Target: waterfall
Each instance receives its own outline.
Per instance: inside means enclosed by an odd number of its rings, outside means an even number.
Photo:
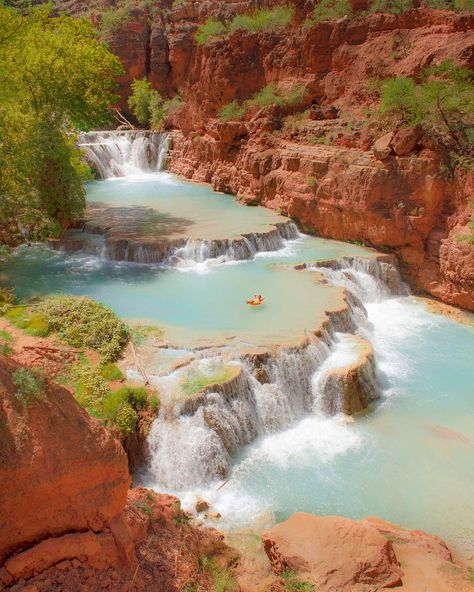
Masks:
[[[121,177],[164,170],[170,141],[169,134],[134,130],[130,131],[101,131],[81,133],[78,140],[78,145],[85,151],[86,159],[94,170],[104,179],[112,177]]]
[[[324,417],[347,412],[347,404],[351,405],[353,411],[361,410],[381,395],[374,354],[370,343],[371,329],[364,303],[387,298],[407,291],[390,259],[376,258],[370,259],[346,258],[339,261],[323,262],[310,268],[325,274],[331,282],[346,288],[350,322],[344,317],[332,316],[326,329],[318,338],[314,337],[305,345],[279,348],[276,354],[264,356],[261,360],[249,353],[233,361],[241,370],[238,378],[224,388],[201,394],[195,404],[174,406],[173,410],[162,410],[160,416],[153,424],[148,438],[150,459],[145,478],[149,484],[176,490],[184,490],[224,478],[228,472],[237,451],[257,438],[289,428],[303,417],[314,414]]]
[[[188,239],[184,238],[148,240],[143,243],[128,238],[110,239],[106,236],[106,230],[100,239],[98,234],[93,234],[94,241],[90,239],[91,233],[95,233],[97,229],[86,225],[86,230],[89,231],[88,242],[82,246],[82,250],[106,260],[131,262],[145,264],[161,263],[165,265],[184,268],[193,266],[197,263],[203,263],[208,261],[222,263],[228,261],[238,261],[251,259],[259,252],[276,251],[284,247],[286,240],[298,238],[299,234],[297,226],[292,221],[275,224],[274,228],[266,232],[250,233],[237,238],[229,239]]]

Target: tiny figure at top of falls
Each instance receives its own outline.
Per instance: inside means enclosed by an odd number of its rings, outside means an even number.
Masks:
[[[257,295],[255,293],[253,298],[246,301],[247,304],[251,306],[258,306],[262,304],[265,299],[265,298],[262,294]]]

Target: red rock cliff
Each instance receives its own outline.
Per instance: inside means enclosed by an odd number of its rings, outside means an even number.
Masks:
[[[256,0],[183,2],[160,1],[150,7],[136,6],[119,29],[110,34],[110,46],[121,58],[127,71],[120,84],[125,108],[131,80],[146,76],[165,97],[181,90],[185,105],[169,123],[175,130],[170,169],[188,178],[211,183],[215,189],[236,194],[239,200],[280,209],[297,220],[304,230],[336,239],[361,241],[396,252],[412,285],[452,304],[474,310],[474,248],[458,238],[469,233],[468,224],[472,215],[473,178],[461,172],[454,180],[443,173],[443,156],[427,138],[394,138],[385,159],[376,159],[371,149],[376,139],[367,124],[367,112],[375,110],[378,99],[370,88],[369,81],[397,75],[417,75],[422,68],[447,58],[474,69],[474,14],[415,9],[401,15],[379,14],[302,27],[301,23],[310,13],[315,2],[295,2],[294,24],[286,31],[250,34],[238,31],[229,37],[199,47],[194,40],[196,28],[210,17],[224,20],[255,7],[275,4]],[[288,88],[298,83],[307,89],[306,107],[312,104],[339,109],[330,115],[335,120],[287,122],[292,110],[251,110],[243,122],[221,123],[217,116],[221,107],[233,100],[246,100],[270,82]],[[365,8],[364,2],[353,2],[355,9]]]
[[[154,592],[158,590],[174,592],[187,582],[195,582],[205,588],[209,586],[209,575],[199,569],[198,558],[215,557],[224,565],[235,558],[218,533],[188,525],[188,517],[182,512],[177,498],[140,488],[129,490],[130,481],[126,456],[119,442],[80,406],[68,391],[50,382],[45,390],[25,405],[17,396],[18,371],[23,368],[9,358],[0,357],[0,588],[8,587],[13,592],[48,592],[52,590],[100,592],[104,590]]]

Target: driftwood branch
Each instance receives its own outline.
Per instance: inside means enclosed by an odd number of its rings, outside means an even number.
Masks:
[[[114,108],[113,111],[114,118],[122,125],[126,125],[133,129],[136,129],[136,126],[135,126],[122,114],[118,108]]]
[[[135,349],[134,345],[132,341],[130,341],[131,348],[132,352],[135,362],[137,368],[139,372],[142,376],[145,382],[145,385],[150,385],[150,382],[148,377],[140,362]]]

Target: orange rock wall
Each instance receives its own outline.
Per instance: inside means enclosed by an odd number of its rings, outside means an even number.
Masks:
[[[210,17],[224,20],[254,7],[273,4],[254,0],[185,2],[173,9],[171,0],[160,0],[153,9],[136,8],[127,22],[109,38],[111,48],[120,56],[127,71],[120,84],[124,108],[132,79],[146,76],[165,97],[181,91],[185,106],[167,124],[175,129],[170,169],[190,179],[211,183],[215,189],[235,193],[240,201],[278,208],[295,218],[306,231],[341,240],[357,240],[396,252],[412,285],[452,304],[474,310],[474,254],[471,246],[457,238],[468,233],[473,181],[461,173],[454,182],[441,173],[442,156],[429,141],[420,141],[412,154],[375,161],[370,149],[375,139],[365,124],[367,114],[376,108],[378,100],[368,82],[395,75],[417,75],[422,68],[447,57],[474,69],[474,15],[417,9],[400,15],[375,15],[305,27],[299,26],[310,13],[315,2],[294,2],[297,14],[291,28],[283,32],[246,34],[239,30],[229,37],[199,47],[193,37],[198,26]],[[307,103],[338,107],[346,132],[324,145],[314,145],[324,127],[310,126],[306,134],[282,133],[281,122],[293,109],[271,111],[253,109],[243,122],[222,124],[217,117],[220,108],[234,99],[244,101],[270,82],[286,87],[302,83],[308,91]],[[355,8],[364,8],[363,3],[355,3]]]

